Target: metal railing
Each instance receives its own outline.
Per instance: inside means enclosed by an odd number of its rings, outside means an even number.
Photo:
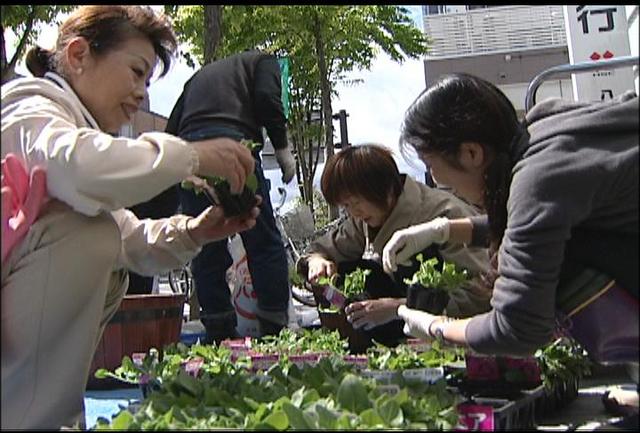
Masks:
[[[639,60],[639,56],[625,56],[623,57],[599,61],[592,61],[573,64],[566,64],[553,67],[546,70],[537,75],[530,83],[527,90],[525,98],[525,111],[528,112],[535,104],[535,99],[536,93],[542,82],[551,76],[568,72],[573,73],[584,72],[602,69],[607,69],[638,65]]]

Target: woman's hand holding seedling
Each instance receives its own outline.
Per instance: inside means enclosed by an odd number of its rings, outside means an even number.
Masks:
[[[242,191],[248,176],[253,173],[255,162],[251,151],[245,144],[226,137],[209,139],[190,143],[197,152],[199,160],[199,166],[198,175],[205,176],[218,176],[227,180],[232,193],[238,194]]]
[[[256,225],[256,218],[260,212],[258,207],[262,199],[258,196],[258,202],[248,215],[226,218],[223,209],[217,206],[211,206],[206,209],[199,215],[187,221],[187,229],[192,239],[197,243],[201,245],[214,241],[224,239],[236,233],[250,229]]]
[[[336,274],[337,270],[337,266],[335,262],[329,260],[318,254],[314,254],[309,257],[307,261],[308,269],[307,280],[312,283],[317,283],[319,278],[324,277],[328,278]]]
[[[344,310],[347,315],[347,320],[352,324],[355,329],[363,328],[368,331],[373,328],[384,324],[399,318],[397,314],[397,310],[400,305],[404,305],[406,299],[394,298],[378,298],[380,299],[367,300],[354,302],[348,305]]]

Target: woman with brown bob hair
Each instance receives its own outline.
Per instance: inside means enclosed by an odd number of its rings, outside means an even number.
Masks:
[[[35,48],[28,53],[26,64],[35,77],[15,79],[2,86],[3,231],[7,209],[5,199],[17,186],[4,167],[21,171],[7,161],[15,161],[25,174],[45,171],[48,200],[32,207],[36,186],[32,180],[24,208],[31,226],[6,254],[3,235],[2,298],[2,429],[57,429],[74,424],[84,425],[83,398],[94,351],[107,322],[118,308],[128,284],[127,269],[149,276],[181,266],[197,254],[203,244],[254,226],[257,209],[247,218],[226,219],[220,209],[209,208],[197,217],[178,215],[162,220],[139,220],[126,208],[146,200],[193,175],[225,177],[235,192],[242,190],[246,176],[254,170],[250,151],[236,141],[220,139],[189,143],[170,135],[153,131],[133,139],[116,136],[123,124],[128,123],[143,101],[158,58],[162,61],[162,76],[167,72],[177,43],[169,22],[149,8],[134,6],[79,6],[61,26],[55,50]]]
[[[383,247],[396,230],[435,218],[450,218],[454,215],[472,216],[478,214],[473,208],[448,192],[429,187],[400,172],[390,150],[380,145],[365,144],[345,148],[328,160],[324,169],[321,180],[322,193],[329,204],[343,207],[348,216],[338,227],[312,243],[298,265],[299,272],[311,283],[315,283],[322,276],[330,277],[337,272],[342,275],[357,266],[383,269],[362,258],[368,244],[372,248],[374,262],[380,257]],[[398,343],[398,336],[402,335],[401,322],[396,314],[397,307],[405,303],[406,291],[402,278],[411,276],[419,264],[414,260],[410,265],[401,268],[394,275],[392,280],[384,280],[384,272],[374,272],[367,280],[367,291],[372,299],[350,303],[345,309],[348,319],[356,329],[362,329],[375,339],[384,344],[393,345]],[[436,255],[465,269],[473,276],[484,271],[489,267],[487,251],[482,248],[468,249],[459,245],[451,246],[444,244],[425,252],[425,259]],[[457,316],[465,316],[489,309],[488,296],[471,289],[454,293],[446,307],[446,311]],[[377,327],[394,321],[389,327],[398,328],[391,339],[386,333],[376,331]]]

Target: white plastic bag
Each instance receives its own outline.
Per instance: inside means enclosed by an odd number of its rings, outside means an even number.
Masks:
[[[233,259],[233,263],[227,271],[227,281],[231,291],[232,303],[236,311],[237,319],[236,331],[243,336],[260,337],[259,324],[256,314],[257,306],[257,295],[254,290],[251,276],[248,267],[246,251],[243,244],[241,236],[237,234],[228,239],[228,249]],[[295,329],[299,327],[297,319],[298,315],[294,307],[291,296],[289,296],[288,309],[289,322],[287,326],[290,328]]]
[[[236,234],[229,239],[228,244],[228,249],[234,262],[227,272],[227,278],[229,286],[231,290],[232,303],[236,311],[237,317],[237,324],[236,331],[243,336],[259,337],[258,321],[255,313],[257,306],[257,296],[253,288],[252,279],[248,268],[246,252],[241,237]]]

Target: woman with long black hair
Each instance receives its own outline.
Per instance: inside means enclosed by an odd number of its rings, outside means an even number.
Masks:
[[[588,323],[590,330],[579,333],[578,316],[572,317],[575,337],[597,360],[638,363],[638,173],[639,123],[637,95],[630,91],[613,100],[597,103],[584,103],[550,99],[537,104],[520,123],[513,106],[503,93],[488,81],[466,74],[444,76],[419,95],[406,112],[401,135],[403,151],[414,150],[431,171],[434,180],[453,189],[455,193],[486,211],[486,216],[449,220],[447,224],[428,222],[396,232],[383,249],[383,264],[387,272],[395,271],[398,263],[437,240],[473,245],[489,243],[494,269],[486,280],[492,291],[492,311],[461,320],[399,307],[398,313],[406,322],[405,330],[423,338],[440,338],[484,354],[527,355],[550,341],[556,328],[557,313],[566,299],[585,298],[587,286],[570,295],[568,291],[577,276],[589,271],[616,281],[588,299],[598,299],[599,305],[611,297],[610,307],[594,307]],[[631,328],[631,342],[613,350],[601,351],[601,339]]]

